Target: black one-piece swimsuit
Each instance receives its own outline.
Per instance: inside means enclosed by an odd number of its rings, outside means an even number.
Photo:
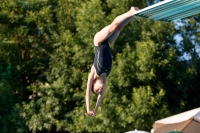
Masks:
[[[110,73],[112,65],[112,59],[110,47],[108,41],[109,40],[106,40],[104,41],[98,46],[94,46],[95,50],[94,66],[96,70],[98,76],[99,76],[103,73],[106,73],[106,78]]]

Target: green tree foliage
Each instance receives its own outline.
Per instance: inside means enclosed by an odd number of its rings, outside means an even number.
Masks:
[[[104,99],[97,113],[96,118],[92,117],[86,117],[85,94],[87,78],[94,59],[93,36],[105,26],[111,23],[115,17],[129,10],[132,5],[142,8],[147,6],[146,0],[86,0],[82,1],[76,0],[29,0],[9,1],[1,0],[0,9],[0,25],[1,29],[0,34],[0,96],[1,100],[0,105],[0,123],[1,132],[6,133],[22,132],[20,133],[30,132],[123,132],[136,129],[150,131],[155,120],[180,112],[186,109],[191,109],[198,106],[199,97],[199,87],[199,56],[196,48],[199,44],[199,20],[198,16],[189,21],[180,29],[174,29],[174,23],[157,22],[145,19],[133,20],[124,28],[116,42],[112,45],[113,67],[109,77]],[[175,34],[180,34],[184,39],[178,47],[174,38]],[[91,106],[94,108],[97,96],[91,94]],[[191,60],[184,60],[183,53],[188,53],[192,56]],[[156,1],[152,0],[147,3],[151,4]]]
[[[188,89],[188,93],[186,101],[187,102],[186,109],[191,109],[195,106],[197,107],[200,105],[198,101],[200,100],[198,96],[200,93],[199,85],[200,73],[199,69],[200,63],[200,56],[199,52],[200,40],[199,41],[200,33],[199,29],[200,27],[200,17],[198,14],[197,16],[191,17],[188,19],[184,19],[181,21],[183,25],[177,29],[181,28],[178,30],[178,34],[182,39],[179,45],[180,45],[182,52],[182,53],[187,60],[187,67],[189,74],[190,72],[191,77],[187,84]]]
[[[20,117],[19,113],[19,109],[15,107],[15,104],[22,101],[23,95],[23,91],[22,87],[23,87],[20,80],[21,78],[20,74],[22,71],[20,65],[22,65],[18,62],[21,62],[21,50],[15,45],[11,43],[0,42],[0,47],[0,113],[0,125],[1,131],[2,133],[15,132],[21,132],[26,131],[26,127],[24,123],[24,120]]]
[[[49,55],[52,49],[50,44],[51,40],[49,38],[53,37],[52,34],[52,24],[47,23],[52,17],[49,11],[49,6],[43,1],[39,2],[28,0],[30,1],[6,1],[2,0],[0,7],[0,24],[1,28],[0,35],[1,44],[0,49],[0,57],[1,62],[0,66],[1,72],[1,98],[4,100],[1,100],[1,125],[2,132],[27,132],[27,128],[23,128],[24,124],[23,120],[19,114],[20,110],[20,105],[22,101],[28,101],[28,96],[32,93],[26,89],[29,85],[34,83],[38,80],[45,81],[45,77],[44,72],[48,67],[49,59]],[[15,106],[16,103],[19,103],[19,106]],[[13,124],[12,128],[8,127]]]

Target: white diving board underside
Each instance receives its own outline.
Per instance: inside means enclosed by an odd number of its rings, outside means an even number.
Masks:
[[[157,20],[169,22],[171,21],[180,19],[195,15],[200,13],[200,0],[165,0],[163,1],[145,8],[140,10],[133,14],[135,17],[152,19],[153,20]]]

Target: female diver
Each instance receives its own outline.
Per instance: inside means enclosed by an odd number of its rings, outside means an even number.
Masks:
[[[110,73],[112,65],[112,58],[111,54],[110,49],[111,44],[114,42],[119,35],[124,26],[130,22],[134,16],[133,15],[133,14],[140,9],[136,7],[131,7],[130,11],[127,12],[119,16],[117,16],[111,24],[105,27],[94,36],[94,42],[95,54],[94,63],[88,76],[87,86],[86,93],[86,107],[87,111],[86,115],[89,116],[96,116],[97,111],[99,106],[100,106],[105,90],[106,86],[107,78]],[[96,94],[98,95],[96,105],[94,110],[90,110],[90,95],[91,91]]]

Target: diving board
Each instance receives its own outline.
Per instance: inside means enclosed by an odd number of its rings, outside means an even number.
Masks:
[[[152,20],[156,20],[169,22],[171,21],[180,19],[195,15],[200,13],[200,0],[165,0],[163,1],[145,8],[140,10],[133,14],[136,17],[143,18],[147,18]]]

